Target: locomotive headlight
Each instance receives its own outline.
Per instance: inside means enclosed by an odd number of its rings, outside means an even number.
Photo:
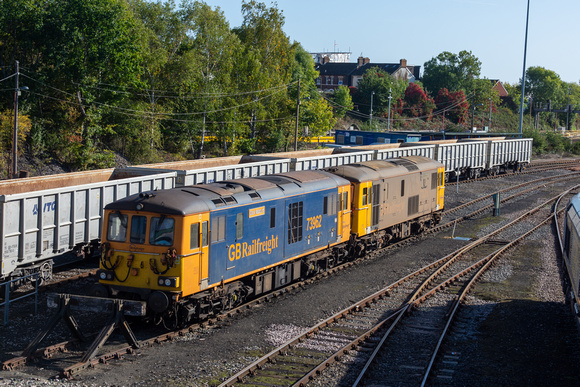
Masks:
[[[103,270],[99,270],[97,274],[97,275],[100,280],[113,281],[114,279],[114,273],[111,271]]]
[[[136,206],[137,211],[139,211],[143,209],[143,205],[142,203],[138,203]]]
[[[158,277],[158,281],[157,281],[159,286],[168,287],[174,287],[172,288],[178,287],[178,278],[176,277]]]

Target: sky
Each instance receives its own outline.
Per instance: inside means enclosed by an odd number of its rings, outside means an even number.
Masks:
[[[357,1],[335,0],[331,1],[313,0],[276,0],[277,8],[282,11],[285,18],[284,31],[292,41],[298,41],[308,52],[327,52],[338,51],[351,53],[351,62],[355,62],[359,56],[368,57],[372,63],[396,63],[405,58],[409,65],[420,65],[422,74],[424,63],[445,51],[457,54],[463,50],[470,51],[482,62],[480,78],[496,79],[513,84],[518,83],[522,76],[523,69],[527,0],[419,0],[411,1],[375,0]],[[556,72],[564,82],[580,83],[580,50],[578,46],[580,39],[580,0],[530,0],[527,54],[525,67],[539,66]],[[204,2],[213,7],[219,6],[232,28],[242,25],[241,0],[208,0]],[[268,6],[274,4],[269,0],[260,0]]]

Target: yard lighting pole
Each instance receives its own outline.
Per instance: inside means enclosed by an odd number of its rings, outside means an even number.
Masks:
[[[388,123],[387,132],[390,131],[390,125],[391,107],[391,97],[392,99],[391,92],[391,87],[389,90],[389,95],[388,100],[389,98],[388,113]]]
[[[522,78],[521,95],[520,106],[519,129],[519,135],[521,139],[522,137],[523,115],[523,109],[525,89],[526,60],[527,50],[528,28],[529,16],[529,12],[530,0],[528,0],[527,5],[526,27],[525,36],[524,54],[523,63],[523,73]]]
[[[489,118],[489,122],[488,131],[491,131],[492,115],[492,100],[493,99],[489,98],[490,103]]]
[[[566,125],[566,131],[569,130],[569,126],[570,110],[570,99],[571,89],[569,86],[568,94],[566,110],[567,110]]]

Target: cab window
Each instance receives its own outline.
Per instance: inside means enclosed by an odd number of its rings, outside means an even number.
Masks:
[[[194,223],[196,224],[191,224],[190,231],[190,249],[193,250],[199,248],[199,223]]]
[[[109,216],[108,223],[107,238],[109,241],[124,242],[126,241],[127,228],[128,220],[128,216],[124,215],[119,212],[114,213],[110,213]]]
[[[242,213],[238,213],[236,219],[236,239],[242,239],[243,237],[243,215]]]
[[[200,237],[199,230],[200,224],[196,222],[195,224],[191,224],[190,229],[190,249],[193,250],[200,248]],[[201,223],[201,246],[204,247],[208,246],[208,223],[209,222],[205,221]]]
[[[149,243],[153,245],[173,245],[174,227],[174,219],[170,218],[160,217],[152,217],[151,220],[151,225],[149,237]]]
[[[366,188],[363,188],[362,199],[362,205],[364,206],[368,204],[368,188],[364,187]]]
[[[202,247],[204,247],[208,246],[208,221],[204,221],[202,224],[202,230],[201,241]]]
[[[144,244],[146,239],[146,232],[147,218],[144,216],[140,216],[134,215],[136,216],[132,216],[131,221],[130,242],[133,243]]]

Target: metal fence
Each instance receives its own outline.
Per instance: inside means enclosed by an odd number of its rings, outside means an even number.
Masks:
[[[4,293],[4,301],[0,303],[0,307],[4,307],[4,315],[3,326],[7,325],[9,321],[9,310],[10,304],[15,302],[29,297],[34,296],[34,315],[37,315],[38,311],[38,286],[39,282],[38,278],[40,273],[35,273],[22,277],[2,283],[0,283],[0,289],[2,289]],[[10,297],[10,292],[13,283],[17,282],[31,278],[32,277],[36,277],[33,281],[35,288],[33,292],[18,297],[11,300]]]

